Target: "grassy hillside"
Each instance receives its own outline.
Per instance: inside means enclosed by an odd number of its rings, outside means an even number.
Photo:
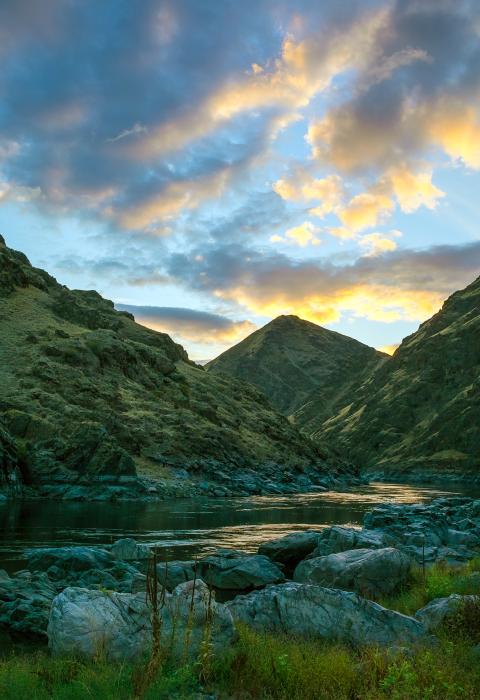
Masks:
[[[350,383],[384,356],[372,348],[344,335],[331,331],[294,316],[280,316],[208,364],[207,368],[210,373],[223,373],[249,381],[263,391],[277,408],[288,416],[301,409],[294,419],[301,425],[306,425],[312,419],[318,423],[333,412],[332,405],[346,389]]]
[[[218,464],[230,469],[249,467],[261,468],[264,464],[302,468],[308,465],[325,465],[325,453],[304,437],[282,416],[273,410],[266,398],[252,386],[228,377],[207,372],[190,361],[182,347],[174,343],[169,336],[138,325],[128,313],[115,311],[112,303],[92,291],[70,291],[45,272],[32,267],[25,256],[8,248],[0,238],[0,423],[16,439],[24,479],[34,483],[113,475],[133,476],[137,473],[166,476],[172,467],[188,468],[190,477]]]
[[[418,331],[406,338],[392,357],[356,387],[335,416],[319,427],[313,437],[329,440],[358,461],[360,466],[399,471],[439,472],[451,473],[479,471],[480,462],[480,277],[465,289],[452,295],[437,314],[421,325]]]

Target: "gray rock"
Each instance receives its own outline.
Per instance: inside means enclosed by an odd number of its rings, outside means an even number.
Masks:
[[[314,585],[289,582],[281,585],[277,585],[236,598],[227,604],[235,621],[242,621],[258,631],[267,631],[309,638],[325,639],[353,645],[359,647],[366,645],[377,645],[395,648],[409,646],[430,641],[426,634],[422,625],[415,619],[385,608],[373,602],[364,599],[353,593],[325,588]]]
[[[390,593],[406,581],[410,570],[410,560],[405,554],[394,548],[376,549],[358,549],[305,560],[299,564],[294,573],[294,580],[298,582],[317,584],[345,590],[353,590],[367,597],[374,597]]]
[[[250,555],[232,550],[219,550],[215,554],[198,561],[198,573],[200,578],[208,584],[218,589],[239,590],[246,590],[284,581],[285,577],[281,569],[266,556],[258,555]]]
[[[295,532],[274,540],[267,541],[261,545],[258,550],[258,554],[266,556],[273,561],[282,564],[288,568],[292,569],[315,549],[321,537],[320,532],[308,531],[303,532]]]
[[[152,553],[151,548],[147,545],[137,543],[135,539],[131,538],[123,538],[114,542],[110,549],[110,554],[116,559],[126,561],[139,561],[149,559]]]
[[[96,569],[107,568],[113,565],[114,561],[112,555],[104,549],[80,546],[78,547],[68,547],[40,548],[27,551],[28,566],[30,570],[47,571],[51,566],[55,566],[61,569],[71,571],[84,571],[92,569]]]
[[[369,549],[382,548],[387,545],[386,537],[384,533],[378,530],[372,530],[340,526],[332,526],[323,530],[316,548],[312,553],[310,557],[314,557],[356,549]]]
[[[480,538],[471,532],[462,531],[454,529],[448,529],[447,534],[447,544],[453,547],[455,547],[459,545],[463,545],[467,547],[477,547],[480,543]]]
[[[49,647],[54,656],[71,655],[92,658],[102,652],[109,661],[122,661],[143,658],[151,650],[152,636],[151,610],[145,601],[145,596],[115,593],[107,594],[103,592],[77,588],[67,588],[54,599],[48,626]],[[172,595],[167,594],[164,604],[160,611],[161,625],[161,646],[174,657],[196,659],[206,643],[215,654],[226,649],[236,640],[236,633],[230,612],[225,606],[215,602],[205,584],[198,580],[194,590],[191,581],[179,586]]]
[[[45,636],[52,601],[56,594],[56,590],[46,573],[20,572],[10,578],[6,572],[0,571],[0,624],[17,633],[39,636]]]
[[[170,561],[168,562],[162,562],[157,565],[157,576],[159,583],[163,586],[170,592],[174,590],[180,584],[194,579],[195,575],[195,561]]]
[[[463,595],[453,594],[447,597],[435,599],[415,613],[415,618],[420,621],[428,632],[434,632],[441,628],[448,619],[453,617],[466,602],[475,602],[480,604],[480,596],[470,595]]]
[[[133,592],[145,590],[146,577],[135,567],[127,562],[114,559],[110,552],[100,549],[85,547],[59,547],[57,548],[45,548],[33,550],[27,553],[29,568],[35,571],[45,571],[58,589],[71,586],[91,588],[103,588],[125,592]]]

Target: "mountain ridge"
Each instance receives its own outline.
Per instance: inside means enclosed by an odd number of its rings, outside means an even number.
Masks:
[[[382,353],[354,339],[293,315],[284,315],[276,318],[206,365],[208,372],[223,372],[251,382],[266,394],[276,408],[287,415],[293,415],[316,394],[321,395],[325,413],[334,398],[334,394],[344,387],[360,372],[383,357]]]
[[[0,237],[0,381],[3,389],[0,399],[0,428],[10,436],[1,439],[11,465],[11,436],[17,444],[19,470],[24,481],[61,495],[72,484],[88,484],[108,479],[128,481],[140,475],[160,482],[167,495],[190,493],[188,486],[211,481],[216,481],[216,490],[247,492],[289,479],[293,482],[307,470],[313,478],[335,473],[337,460],[330,453],[302,436],[253,386],[231,378],[214,376],[188,359],[186,351],[167,335],[137,324],[131,314],[114,310],[114,304],[93,291],[71,291],[44,271],[31,266],[26,256],[7,247]],[[245,490],[238,475],[243,471],[260,473],[256,482],[250,472],[250,486]]]

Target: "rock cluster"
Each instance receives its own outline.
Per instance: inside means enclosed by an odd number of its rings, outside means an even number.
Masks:
[[[392,647],[431,643],[431,636],[467,602],[480,600],[480,596],[453,596],[433,601],[411,618],[369,601],[390,593],[406,582],[412,563],[425,560],[425,566],[434,561],[463,562],[480,551],[480,501],[464,498],[439,499],[427,505],[386,505],[373,509],[364,517],[365,529],[334,526],[318,531],[297,533],[263,544],[256,555],[223,549],[196,561],[159,562],[157,566],[162,633],[172,655],[197,654],[204,648],[206,631],[210,649],[224,649],[235,640],[235,620],[241,621],[257,629],[281,632],[312,638],[330,639],[353,645],[371,644]],[[152,611],[147,602],[145,574],[151,549],[127,537],[104,549],[89,547],[37,548],[26,553],[28,569],[12,576],[0,571],[0,624],[16,634],[44,635],[48,634],[51,650],[57,654],[72,653],[93,656],[100,650],[112,659],[130,659],[148,653],[152,638]],[[228,603],[215,601],[216,593]]]

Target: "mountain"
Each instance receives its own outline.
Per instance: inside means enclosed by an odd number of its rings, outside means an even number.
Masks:
[[[327,439],[365,468],[412,475],[444,474],[455,478],[460,474],[480,473],[480,278],[466,288],[453,294],[438,313],[419,327],[418,331],[406,338],[393,355],[354,389],[335,415],[318,427],[314,437]]]
[[[296,421],[303,426],[312,419],[316,422],[332,415],[333,407],[353,381],[386,356],[351,338],[291,315],[278,317],[206,365],[209,373],[221,373],[249,381],[265,393],[275,407],[286,415],[295,414]]]
[[[9,249],[0,236],[0,481],[17,472],[23,481],[53,495],[66,494],[66,485],[79,484],[76,494],[82,496],[80,485],[105,482],[132,483],[140,477],[154,479],[165,493],[189,493],[201,483],[208,493],[210,480],[226,490],[255,491],[280,481],[291,481],[310,468],[316,476],[335,471],[328,453],[300,434],[255,387],[227,376],[209,373],[188,359],[187,353],[168,336],[138,325],[129,313],[116,311],[112,303],[93,291],[71,291],[42,270],[34,268],[23,254]]]

